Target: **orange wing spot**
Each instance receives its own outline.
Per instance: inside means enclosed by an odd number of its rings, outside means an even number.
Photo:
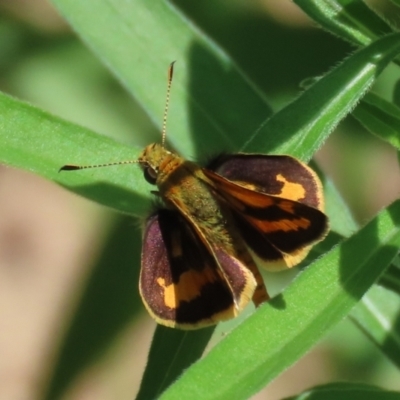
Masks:
[[[275,205],[276,201],[275,199],[269,197],[264,194],[257,192],[252,192],[244,191],[239,185],[237,191],[226,191],[237,200],[240,201],[247,206],[262,208],[264,208]],[[232,199],[230,202],[234,202]]]
[[[284,198],[291,200],[298,201],[304,199],[306,194],[305,189],[301,184],[291,182],[287,181],[283,175],[279,174],[278,174],[276,178],[276,180],[283,183],[283,186],[280,194],[276,195],[279,197]]]
[[[269,233],[279,231],[290,232],[297,231],[301,229],[308,229],[311,223],[309,219],[303,218],[298,218],[296,219],[283,219],[276,221],[270,221],[266,222],[255,219],[251,219],[253,225],[258,227],[265,233]]]
[[[201,289],[208,283],[212,283],[219,279],[215,271],[208,267],[199,272],[192,270],[185,272],[181,275],[178,283],[173,283],[169,285],[165,285],[165,279],[161,277],[157,279],[157,284],[164,289],[164,302],[167,307],[174,309],[178,308],[181,301],[185,301],[189,302],[197,297],[201,296]]]
[[[294,203],[291,201],[280,201],[277,205],[279,208],[291,214],[295,215],[296,213],[294,209],[295,203]]]

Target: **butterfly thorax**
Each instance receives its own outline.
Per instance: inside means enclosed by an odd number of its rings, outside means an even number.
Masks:
[[[145,148],[139,158],[139,162],[143,165],[144,170],[154,179],[150,182],[157,186],[159,195],[162,199],[168,208],[179,209],[186,217],[190,216],[195,221],[200,224],[203,229],[208,230],[220,230],[227,231],[225,210],[222,211],[220,202],[211,191],[209,179],[204,175],[201,168],[196,164],[186,160],[179,156],[167,150],[160,144],[151,144]]]

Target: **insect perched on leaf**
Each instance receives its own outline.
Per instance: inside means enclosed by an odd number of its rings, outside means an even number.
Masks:
[[[292,267],[302,261],[313,245],[325,237],[328,227],[328,220],[323,211],[324,204],[321,184],[315,172],[306,165],[293,157],[257,154],[234,154],[221,156],[203,168],[165,149],[166,122],[173,71],[173,63],[169,67],[167,95],[163,124],[161,144],[154,143],[146,147],[136,161],[87,166],[64,165],[60,170],[73,170],[127,163],[139,163],[143,169],[145,179],[157,187],[156,195],[163,201],[164,207],[159,209],[148,218],[144,227],[141,269],[139,288],[145,306],[159,324],[184,329],[196,329],[235,317],[252,301],[257,306],[270,299],[257,265],[274,270]]]

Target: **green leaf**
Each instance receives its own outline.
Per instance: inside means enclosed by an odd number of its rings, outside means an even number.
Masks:
[[[184,152],[187,157],[210,155],[210,144],[213,151],[235,151],[271,112],[268,104],[241,74],[230,58],[208,38],[185,18],[169,2],[158,0],[154,1],[140,0],[127,1],[123,0],[96,1],[52,0],[54,4],[80,36],[123,84],[138,100],[154,121],[160,126],[163,113],[167,68],[170,63],[176,59],[175,75],[171,96],[171,110],[168,123],[170,134],[167,138],[179,152]],[[96,18],[92,17],[95,9]]]
[[[320,24],[325,29],[342,38],[358,45],[366,45],[382,36],[393,32],[392,28],[363,2],[359,0],[293,0],[299,7],[314,20]]]
[[[148,361],[139,392],[136,398],[138,400],[146,400],[155,399],[187,368],[196,360],[200,358],[214,330],[214,327],[207,328],[194,331],[187,331],[183,332],[175,329],[168,328],[158,325],[154,336],[149,354]]]
[[[400,400],[400,392],[387,391],[375,386],[359,383],[338,382],[319,386],[310,389],[298,395],[285,399],[288,400],[361,400]]]
[[[384,274],[379,281],[380,285],[395,292],[399,295],[400,295],[400,268],[397,266],[392,264],[385,272]]]
[[[345,317],[396,256],[400,245],[400,201],[396,201],[358,232],[311,265],[280,295],[261,307],[241,325],[210,351],[206,357],[194,365],[172,386],[160,398],[165,399],[183,398],[189,392],[194,399],[245,399],[258,391],[293,363],[314,345],[337,323]]]
[[[58,118],[27,104],[0,93],[0,162],[32,172],[54,181],[71,190],[83,196],[121,211],[136,214],[142,214],[148,211],[148,199],[149,195],[148,186],[144,181],[140,169],[137,165],[111,168],[95,169],[85,173],[78,173],[58,172],[61,166],[67,163],[86,164],[96,164],[113,160],[136,160],[140,151],[118,143],[111,139],[94,133],[86,129]]]
[[[369,92],[351,114],[369,131],[398,149],[400,149],[400,108],[393,104],[385,100],[376,94]]]
[[[326,208],[325,206],[326,212],[329,217],[330,229],[336,233],[344,237],[349,236],[358,229],[358,225],[354,219],[348,206],[344,201],[341,195],[334,184],[331,179],[330,179],[319,171],[318,172],[318,167],[314,166],[315,163],[310,164],[314,170],[317,171],[323,185]]]
[[[362,330],[394,364],[400,367],[400,298],[398,294],[377,285],[376,285],[367,292],[361,301],[351,313],[351,318]]]
[[[309,160],[314,153],[322,144],[337,125],[356,105],[360,99],[370,87],[382,70],[400,51],[400,34],[393,34],[382,38],[355,53],[336,68],[320,79],[293,102],[269,119],[251,138],[245,147],[246,151],[260,151],[260,149],[277,154],[290,154],[303,160]]]

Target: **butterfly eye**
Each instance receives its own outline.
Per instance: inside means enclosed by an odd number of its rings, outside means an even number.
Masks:
[[[155,186],[157,178],[157,173],[154,169],[149,166],[147,166],[144,170],[144,177],[147,182]]]

